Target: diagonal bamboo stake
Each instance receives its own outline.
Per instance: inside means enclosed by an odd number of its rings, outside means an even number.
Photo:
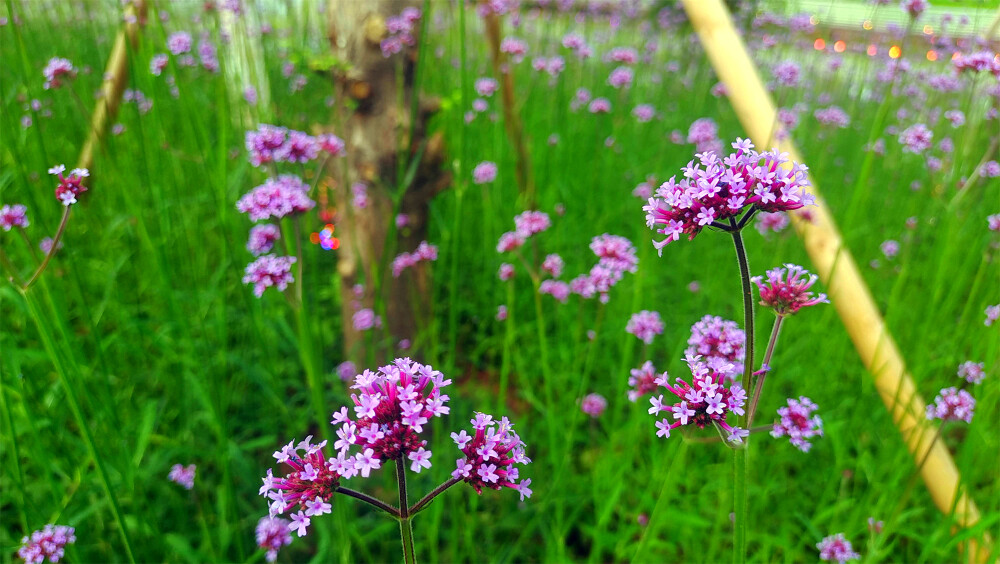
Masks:
[[[89,169],[93,166],[94,152],[104,138],[108,123],[115,117],[128,81],[128,50],[127,41],[134,47],[137,43],[140,26],[145,23],[146,13],[146,0],[136,0],[124,9],[129,22],[118,32],[105,70],[101,93],[92,116],[90,131],[81,151],[77,167]]]
[[[967,528],[976,524],[980,517],[976,505],[963,490],[959,473],[949,452],[942,442],[934,440],[936,432],[924,417],[925,403],[917,393],[914,383],[849,250],[845,247],[841,236],[827,207],[814,189],[818,207],[810,209],[812,221],[808,221],[799,214],[792,214],[792,220],[864,364],[873,377],[876,387],[915,461],[925,461],[919,470],[935,504],[944,514],[952,514],[959,525]],[[685,9],[717,74],[730,93],[730,101],[744,129],[757,146],[787,152],[792,161],[803,162],[791,141],[773,142],[776,110],[721,0],[682,0]],[[988,534],[983,536],[983,545],[969,544],[971,560],[986,561],[990,551]]]

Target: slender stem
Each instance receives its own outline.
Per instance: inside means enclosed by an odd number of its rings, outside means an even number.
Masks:
[[[399,495],[399,517],[400,529],[404,561],[407,564],[416,564],[410,511],[408,507],[405,468],[405,464],[401,455],[399,458],[395,460],[397,480]]]
[[[349,496],[369,504],[379,509],[388,513],[394,517],[399,518],[399,510],[396,508],[366,494],[344,487],[339,487],[334,491]]]
[[[19,228],[18,230],[21,236],[29,250],[35,262],[39,261],[37,252],[35,248],[30,239],[23,228]]]
[[[747,426],[752,425],[757,409],[759,400],[762,390],[764,381],[769,371],[770,363],[784,316],[778,315],[773,326],[762,365],[762,372],[756,382],[754,387],[753,396],[748,411]]]
[[[741,448],[734,449],[734,530],[733,561],[739,564],[746,561],[748,504],[748,462],[749,436]],[[754,325],[752,292],[748,261],[742,237],[735,219],[730,218],[731,231],[739,265],[741,278],[744,309],[744,328],[746,337],[744,371],[742,381],[744,389],[749,389],[753,372],[754,354]],[[748,427],[746,416],[739,418],[738,425],[744,428]]]
[[[67,224],[70,213],[71,206],[65,206],[64,212],[56,233],[53,239],[51,247],[41,263],[34,273],[22,287],[25,291],[29,288],[46,268],[51,258],[55,253],[58,247],[59,242]]]
[[[422,510],[436,497],[454,485],[462,481],[461,479],[452,478],[440,485],[421,499],[411,507],[408,510],[411,518],[417,513]]]

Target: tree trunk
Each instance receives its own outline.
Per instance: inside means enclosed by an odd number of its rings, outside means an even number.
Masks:
[[[394,351],[400,339],[414,339],[430,312],[430,283],[425,261],[407,270],[398,278],[391,277],[390,262],[398,252],[411,252],[426,238],[428,210],[431,198],[450,183],[450,174],[441,170],[444,159],[440,134],[426,138],[426,119],[437,110],[437,102],[420,102],[411,140],[410,103],[417,94],[413,87],[417,52],[414,46],[388,58],[382,55],[380,43],[387,35],[385,19],[416,3],[385,0],[327,0],[328,37],[334,54],[341,64],[334,69],[338,95],[339,131],[347,145],[345,181],[337,190],[337,234],[341,241],[338,261],[343,309],[344,350],[347,358],[357,361],[365,358],[363,333],[355,329],[351,320],[358,302],[352,290],[357,283],[365,284],[360,306],[384,312],[383,327],[389,339],[387,351],[380,346],[374,351],[379,359]],[[367,186],[368,205],[362,208],[353,205],[352,185],[360,182]],[[406,170],[417,153],[422,157],[409,186],[402,186]],[[395,229],[395,213],[407,214],[409,224],[402,230]],[[376,287],[381,288],[380,296],[375,295]]]

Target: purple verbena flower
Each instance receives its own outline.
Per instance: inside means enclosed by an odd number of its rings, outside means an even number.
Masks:
[[[632,315],[627,324],[626,331],[640,339],[646,344],[651,344],[655,336],[663,333],[664,329],[664,325],[658,312],[652,311],[644,310]]]
[[[651,361],[647,361],[639,368],[631,369],[628,385],[632,387],[627,393],[628,400],[634,403],[639,398],[655,391],[658,385],[655,380],[660,377]]]
[[[812,204],[812,196],[804,191],[808,183],[805,165],[793,163],[789,170],[781,166],[788,164],[787,155],[770,152],[757,153],[749,140],[737,139],[733,146],[737,151],[720,160],[714,152],[697,154],[699,165],[692,161],[683,169],[684,178],[678,183],[674,177],[663,183],[645,207],[647,227],[667,236],[663,241],[653,243],[661,254],[664,246],[686,234],[692,239],[705,227],[711,225],[725,225],[727,220],[733,221],[747,208],[768,212],[791,211]]]
[[[273,248],[274,242],[281,238],[280,230],[276,225],[270,224],[260,224],[251,228],[247,245],[247,249],[255,256],[259,256],[270,252]]]
[[[822,125],[833,125],[839,128],[846,128],[850,123],[850,118],[841,108],[835,105],[832,105],[828,107],[815,110],[814,116]]]
[[[252,221],[266,220],[272,218],[279,219],[293,213],[303,213],[313,208],[317,204],[307,196],[309,187],[296,176],[290,175],[282,175],[275,179],[267,179],[264,184],[256,187],[245,195],[237,202],[236,207],[240,212],[247,213]]]
[[[787,212],[776,212],[772,213],[766,212],[762,212],[758,214],[755,226],[759,232],[763,235],[769,232],[782,232],[790,223]]]
[[[990,326],[1000,318],[1000,304],[994,304],[986,307],[985,312],[986,319],[984,321],[984,326]]]
[[[652,406],[648,411],[651,415],[656,416],[661,412],[667,411],[672,414],[673,423],[665,417],[656,423],[658,437],[669,438],[671,430],[681,426],[692,425],[702,429],[711,424],[716,425],[727,434],[727,440],[734,443],[742,443],[742,438],[747,435],[744,429],[730,426],[726,421],[729,411],[742,416],[747,394],[739,383],[734,383],[729,389],[724,386],[726,375],[713,370],[697,356],[688,356],[687,361],[692,373],[692,380],[690,384],[679,378],[670,383],[666,372],[656,379],[656,383],[681,400],[672,404],[663,402],[663,394],[649,399]]]
[[[607,400],[602,395],[595,393],[591,393],[584,397],[580,402],[581,410],[586,414],[596,419],[607,409]]]
[[[265,124],[261,124],[257,131],[247,131],[245,135],[245,146],[249,153],[251,164],[256,167],[276,160],[275,154],[284,144],[288,130],[286,128]]]
[[[244,284],[254,284],[254,295],[260,298],[268,287],[275,287],[279,291],[284,291],[289,283],[295,282],[291,272],[291,265],[297,261],[296,257],[288,256],[264,255],[248,265],[245,270],[245,275],[242,280]]]
[[[55,196],[64,206],[68,207],[73,204],[77,203],[77,196],[88,190],[82,184],[84,178],[89,176],[89,170],[81,168],[73,169],[68,176],[64,176],[65,165],[58,165],[48,170],[49,174],[57,175],[60,181],[55,190]]]
[[[552,225],[549,216],[544,212],[533,210],[528,210],[514,217],[516,234],[525,239],[535,234],[545,231]]]
[[[150,61],[150,71],[153,76],[160,76],[163,70],[167,67],[169,60],[168,56],[165,54],[155,54]]]
[[[809,441],[814,437],[823,435],[822,422],[819,415],[812,415],[818,406],[805,396],[800,396],[798,400],[791,398],[787,398],[787,406],[778,409],[779,420],[775,423],[770,436],[777,438],[785,436],[789,437],[791,443],[803,452],[808,452],[812,446]]]
[[[494,181],[497,175],[498,169],[495,163],[489,161],[485,161],[478,164],[473,171],[473,179],[475,184],[482,184]]]
[[[76,76],[77,70],[69,60],[64,58],[52,57],[48,62],[43,71],[45,82],[43,86],[44,89],[58,88],[61,84],[62,78],[72,78]]]
[[[854,552],[851,543],[847,541],[843,533],[837,533],[839,534],[826,537],[816,545],[820,553],[820,559],[826,561],[836,561],[841,564],[851,560],[857,560],[861,558],[860,554]]]
[[[971,384],[977,384],[981,383],[985,376],[985,363],[981,362],[977,363],[972,361],[966,361],[959,365],[957,373],[958,377],[962,378]]]
[[[192,38],[190,33],[185,31],[179,31],[169,35],[167,39],[167,49],[175,56],[181,55],[190,52],[193,44]]]
[[[44,528],[33,532],[30,537],[26,536],[22,538],[21,545],[17,553],[18,557],[22,559],[28,564],[42,564],[47,558],[49,562],[56,563],[64,556],[64,545],[76,543],[75,528],[66,526],[47,524]]]
[[[564,266],[563,259],[557,254],[550,254],[545,257],[541,266],[542,270],[554,278],[558,278],[562,273]]]
[[[256,540],[259,547],[267,551],[266,558],[268,562],[275,562],[277,557],[278,551],[284,546],[289,545],[292,541],[290,522],[282,518],[269,516],[264,516],[259,521],[256,527]]]
[[[488,97],[492,96],[499,88],[499,84],[495,79],[486,77],[488,78],[480,78],[475,81],[474,86],[476,91],[479,96]]]
[[[761,299],[761,305],[772,308],[778,316],[789,316],[798,312],[801,308],[823,303],[830,303],[826,295],[822,293],[815,295],[809,290],[819,278],[815,275],[810,273],[802,267],[794,264],[785,264],[784,268],[778,268],[767,271],[767,278],[766,283],[761,276],[752,277],[751,281],[758,286]]]
[[[975,400],[970,393],[963,389],[958,389],[954,387],[948,387],[940,391],[933,404],[927,406],[926,411],[927,419],[939,419],[943,421],[964,421],[970,424],[974,414]]]
[[[336,372],[340,380],[346,382],[356,377],[357,371],[356,365],[348,360],[339,364],[336,369]]]
[[[171,469],[168,475],[168,479],[182,486],[186,489],[190,490],[193,489],[196,470],[196,464],[191,464],[186,467],[180,464],[174,464]]]
[[[548,294],[562,303],[566,303],[570,294],[570,286],[565,282],[549,279],[540,282],[539,293],[544,294]]]
[[[14,227],[24,228],[28,227],[30,223],[27,217],[27,207],[21,204],[14,204],[12,205],[3,205],[0,209],[0,227],[5,231],[9,231]]]
[[[292,523],[288,525],[289,530],[297,530],[298,537],[305,536],[311,517],[333,512],[330,502],[340,484],[340,480],[355,476],[357,472],[353,459],[345,459],[342,452],[338,457],[327,459],[323,449],[327,444],[325,440],[315,445],[311,444],[311,434],[296,445],[294,439],[273,454],[278,464],[285,464],[289,469],[285,476],[277,477],[268,469],[258,493],[268,499],[269,516],[273,517],[298,509],[297,513],[291,515]]]
[[[360,331],[366,331],[374,328],[381,327],[382,324],[380,316],[376,315],[371,308],[360,308],[352,316],[352,325],[355,330]]]
[[[904,145],[903,150],[905,152],[918,153],[922,153],[931,147],[933,134],[923,123],[917,123],[901,132],[899,136],[899,142]]]
[[[464,431],[450,435],[465,456],[456,460],[456,470],[452,472],[452,477],[470,484],[477,493],[481,494],[484,487],[499,491],[503,487],[508,487],[518,491],[522,499],[531,496],[530,479],[520,479],[518,464],[525,465],[532,461],[525,455],[524,444],[513,429],[513,425],[505,416],[496,422],[492,416],[481,413],[477,413],[475,418],[471,420],[475,433],[471,436]]]
[[[689,347],[684,351],[687,357],[701,356],[711,369],[732,378],[741,373],[745,356],[744,348],[746,339],[745,334],[734,321],[725,320],[717,316],[706,315],[692,326],[691,330],[692,334],[688,341]]]

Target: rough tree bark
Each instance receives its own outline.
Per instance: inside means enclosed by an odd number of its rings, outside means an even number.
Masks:
[[[443,171],[444,153],[440,133],[427,138],[426,121],[438,109],[435,101],[420,101],[411,139],[410,103],[417,94],[413,87],[417,53],[415,47],[386,59],[381,53],[380,44],[387,34],[385,20],[408,6],[418,7],[416,3],[396,0],[327,0],[328,37],[334,54],[341,63],[335,71],[339,116],[339,133],[346,141],[346,181],[337,191],[337,233],[341,240],[338,262],[343,308],[344,349],[348,358],[357,361],[363,358],[363,335],[352,327],[354,284],[363,283],[365,290],[362,302],[365,307],[374,307],[376,276],[381,276],[381,297],[387,305],[384,326],[392,340],[413,339],[430,309],[428,273],[424,263],[409,269],[400,278],[393,278],[388,267],[392,258],[385,253],[411,252],[426,238],[429,201],[450,183],[450,173]],[[367,186],[369,205],[363,209],[351,205],[351,185],[361,181]],[[405,231],[394,230],[393,196],[405,189],[398,212],[408,215],[409,222]],[[422,156],[410,186],[402,187],[399,171],[406,169],[415,153]],[[380,358],[385,351],[375,350]],[[400,105],[400,87],[404,103]]]

